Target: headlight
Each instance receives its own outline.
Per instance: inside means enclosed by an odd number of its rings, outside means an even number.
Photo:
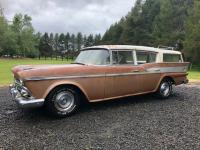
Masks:
[[[22,87],[24,85],[23,80],[20,79],[19,82]]]
[[[19,79],[15,79],[15,84],[18,86],[23,86],[24,85],[23,80]]]
[[[29,97],[30,95],[28,91],[29,90],[27,90],[23,88],[23,90],[22,88],[20,92],[23,97]]]
[[[20,92],[21,96],[26,97],[31,97],[31,95],[29,91],[24,85],[24,84],[23,80],[19,79],[15,79],[15,88]]]
[[[22,86],[23,87],[19,90],[20,94],[24,97],[28,97],[26,98],[31,97],[31,93],[30,92],[26,87]]]

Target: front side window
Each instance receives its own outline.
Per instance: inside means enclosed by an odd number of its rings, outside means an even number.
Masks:
[[[134,64],[133,53],[133,51],[113,51],[112,54],[112,58],[113,64],[117,64],[121,65],[126,64]]]
[[[177,54],[163,54],[163,62],[182,62],[181,55]]]
[[[110,64],[110,55],[108,50],[100,49],[91,49],[87,50],[81,51],[77,58],[76,57],[75,63],[89,64],[94,65],[105,65]]]
[[[156,59],[157,53],[145,51],[136,51],[137,63],[139,64],[152,63],[156,62]]]

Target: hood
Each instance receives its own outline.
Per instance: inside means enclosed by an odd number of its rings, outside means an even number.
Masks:
[[[13,73],[16,79],[17,78],[24,79],[34,77],[38,77],[55,76],[59,76],[72,74],[76,74],[80,72],[87,65],[70,64],[65,65],[65,64],[63,65],[27,65],[15,66],[12,70]]]

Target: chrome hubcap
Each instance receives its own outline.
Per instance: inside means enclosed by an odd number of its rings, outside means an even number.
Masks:
[[[168,96],[170,93],[170,85],[168,83],[164,82],[161,86],[161,90],[160,91],[163,96]]]
[[[69,111],[73,108],[74,104],[74,96],[71,92],[67,91],[66,91],[59,93],[56,97],[55,102],[55,106],[58,110],[63,111]]]

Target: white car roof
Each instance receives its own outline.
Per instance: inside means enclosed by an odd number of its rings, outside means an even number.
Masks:
[[[84,48],[84,49],[99,48],[109,49],[113,50],[111,49],[118,50],[128,50],[132,49],[135,50],[150,51],[160,53],[176,54],[181,54],[181,52],[173,50],[168,50],[157,48],[144,46],[140,46],[126,45],[98,45],[100,46],[95,46]]]

